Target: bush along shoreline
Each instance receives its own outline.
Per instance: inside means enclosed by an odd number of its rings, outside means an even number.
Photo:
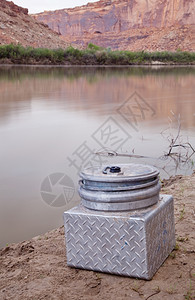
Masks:
[[[35,64],[42,65],[40,64],[59,65],[154,65],[152,64],[173,65],[177,64],[184,65],[195,65],[195,52],[184,52],[180,50],[173,52],[164,51],[158,52],[150,52],[140,51],[136,52],[126,51],[113,51],[109,48],[106,49],[90,43],[86,49],[80,50],[70,46],[65,49],[52,49],[42,48],[24,47],[20,45],[8,44],[10,45],[0,45],[0,64]]]

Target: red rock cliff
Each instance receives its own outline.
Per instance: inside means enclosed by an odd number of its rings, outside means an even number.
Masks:
[[[195,20],[195,5],[194,0],[125,0],[121,1],[117,0],[100,0],[100,1],[71,9],[65,9],[53,11],[48,11],[35,15],[35,18],[47,24],[50,28],[59,33],[78,45],[84,45],[88,42],[91,41],[106,47],[110,46],[115,49],[120,48],[131,48],[130,45],[140,48],[144,48],[139,43],[139,39],[146,41],[154,34],[154,39],[149,42],[149,48],[153,48],[151,43],[155,44],[155,48],[163,48],[162,43],[155,42],[156,37],[158,40],[158,34],[162,39],[165,35],[165,44],[169,41],[177,40],[177,34],[179,43],[176,42],[174,48],[180,46],[189,50],[192,48],[190,41],[192,33],[192,25]],[[170,39],[166,37],[172,31]],[[135,41],[138,41],[138,46],[135,46]],[[129,38],[129,43],[125,40]],[[188,35],[187,42],[185,40]]]

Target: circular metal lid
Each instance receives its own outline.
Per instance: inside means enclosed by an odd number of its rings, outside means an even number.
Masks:
[[[111,166],[106,165],[86,168],[81,172],[80,173],[80,177],[84,180],[103,182],[122,182],[127,181],[125,182],[137,181],[157,177],[159,174],[159,170],[156,168],[152,166],[139,164],[135,164],[131,163],[133,164],[117,164],[117,166]]]

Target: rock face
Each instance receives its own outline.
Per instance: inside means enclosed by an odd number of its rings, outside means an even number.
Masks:
[[[66,47],[67,45],[64,41],[60,39],[58,34],[50,29],[46,24],[42,23],[42,24],[33,18],[28,14],[28,9],[23,8],[16,5],[12,2],[9,2],[4,0],[0,0],[0,44],[7,44],[12,43],[16,44],[20,43],[24,46],[43,47],[52,48],[62,47]]]
[[[134,50],[139,49],[141,50],[146,49],[153,50],[157,49],[162,50],[169,48],[168,42],[172,43],[172,51],[179,47],[183,50],[193,50],[194,45],[191,45],[193,32],[193,26],[195,18],[195,9],[194,0],[125,0],[121,1],[117,0],[100,0],[100,1],[71,9],[65,9],[53,11],[46,11],[42,13],[34,15],[37,20],[45,23],[53,30],[65,37],[71,42],[80,46],[84,46],[90,41],[105,47],[110,47],[114,49],[130,49]]]

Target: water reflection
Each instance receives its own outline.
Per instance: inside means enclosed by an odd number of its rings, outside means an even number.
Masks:
[[[120,67],[116,68],[109,67],[96,68],[90,67],[70,67],[63,68],[57,67],[1,67],[0,78],[1,105],[0,114],[1,120],[8,117],[9,114],[16,114],[22,110],[31,110],[31,100],[40,100],[47,98],[47,105],[59,107],[74,111],[76,105],[76,110],[92,111],[99,115],[114,113],[117,105],[124,102],[135,90],[150,103],[156,112],[156,119],[159,118],[167,117],[171,109],[177,114],[181,113],[184,121],[183,127],[195,126],[195,121],[192,112],[195,105],[193,97],[195,68],[191,67],[172,68],[158,67],[153,68],[149,67],[139,68],[135,67],[129,68]]]
[[[53,208],[45,203],[41,197],[40,190],[45,178],[53,178],[51,174],[62,174],[60,178],[65,178],[63,174],[68,175],[76,186],[78,178],[78,169],[82,166],[89,164],[94,152],[106,147],[123,154],[142,155],[146,158],[120,157],[102,157],[104,163],[128,162],[141,162],[156,165],[161,171],[161,178],[177,173],[192,173],[194,156],[186,163],[181,163],[176,167],[177,163],[171,158],[160,159],[168,149],[169,143],[168,137],[177,135],[177,120],[173,118],[173,111],[176,116],[181,115],[181,142],[188,140],[195,146],[195,68],[191,67],[128,67],[103,67],[99,68],[89,67],[31,67],[1,66],[0,71],[0,177],[0,247],[12,241],[22,240],[56,227],[62,224],[62,212],[78,203],[79,199],[76,193],[72,201],[61,207]],[[169,127],[168,136],[163,136],[161,132]],[[92,157],[96,164],[102,162],[96,157]],[[109,140],[107,129],[111,129]],[[119,110],[120,106],[124,108],[120,114]],[[111,136],[112,131],[116,133]]]

